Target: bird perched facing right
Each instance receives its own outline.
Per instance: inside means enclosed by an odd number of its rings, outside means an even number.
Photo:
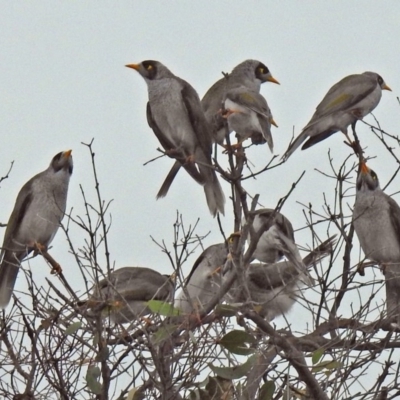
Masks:
[[[68,150],[55,155],[47,169],[31,178],[21,189],[17,197],[15,205],[7,225],[1,253],[0,278],[0,308],[5,308],[10,300],[19,270],[20,264],[37,246],[42,247],[46,250],[54,238],[65,212],[69,182],[73,167],[73,163],[71,154],[72,150]]]
[[[219,212],[223,214],[225,199],[224,195],[211,161],[212,145],[211,129],[204,116],[198,95],[191,85],[182,79],[174,75],[168,68],[158,61],[147,60],[137,64],[130,64],[126,66],[135,69],[144,79],[147,85],[149,98],[147,105],[147,119],[149,125],[168,154],[172,155],[177,160],[169,173],[156,198],[164,197],[181,166],[199,183],[203,185],[209,209],[214,216]]]
[[[267,66],[258,60],[248,59],[237,65],[228,76],[220,79],[212,85],[201,100],[201,104],[207,120],[211,125],[213,130],[215,142],[222,144],[225,138],[224,120],[220,111],[227,94],[230,90],[243,86],[251,92],[260,93],[261,84],[265,82],[279,83],[271,74]]]
[[[289,311],[299,296],[299,291],[302,285],[298,269],[291,261],[282,261],[270,264],[250,264],[246,270],[245,275],[243,280],[237,279],[234,286],[229,292],[227,298],[227,302],[242,303],[249,302],[255,306],[261,306],[259,314],[269,321]],[[336,241],[334,236],[332,236],[309,253],[302,261],[307,269],[331,254]]]
[[[210,300],[217,294],[222,282],[222,270],[228,256],[228,249],[226,243],[221,243],[210,246],[204,250],[194,264],[192,270],[187,278],[183,289],[176,299],[174,305],[185,313],[190,313],[193,311],[202,311],[207,305]]]
[[[400,324],[400,208],[396,201],[382,191],[380,187],[377,175],[374,171],[367,167],[365,161],[361,161],[356,187],[356,199],[354,207],[353,218],[354,227],[362,248],[367,258],[376,262],[382,267],[385,277],[387,304],[387,316],[395,318]]]
[[[386,84],[381,76],[373,72],[365,72],[361,74],[355,74],[347,76],[330,88],[328,92],[318,106],[312,118],[296,139],[290,144],[286,152],[282,158],[285,160],[307,139],[306,143],[302,146],[302,151],[327,138],[338,131],[343,132],[346,136],[350,143],[351,142],[347,135],[347,128],[351,125],[354,127],[357,121],[372,112],[379,103],[382,95],[382,90],[391,90]]]
[[[227,92],[224,105],[226,111],[224,115],[228,122],[228,127],[230,132],[235,131],[239,141],[239,145],[248,138],[252,139],[253,144],[260,144],[267,143],[271,152],[273,152],[273,141],[271,131],[271,124],[277,126],[274,120],[270,109],[265,98],[259,93],[248,89],[244,86],[231,89]]]
[[[138,318],[151,313],[146,303],[150,300],[158,300],[167,302],[172,300],[174,292],[174,283],[170,276],[163,275],[153,269],[141,267],[124,267],[113,271],[110,275],[110,279],[103,279],[94,288],[93,293],[89,300],[82,304],[92,307],[97,303],[105,302],[118,303],[111,305],[110,319],[115,324],[130,322]]]

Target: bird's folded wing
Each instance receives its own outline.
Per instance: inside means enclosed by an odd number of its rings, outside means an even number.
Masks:
[[[337,111],[342,111],[351,110],[360,101],[375,90],[377,83],[362,74],[360,75],[350,75],[344,78],[332,87],[318,106],[312,120],[310,122],[325,115],[333,113]]]
[[[205,117],[201,107],[200,101],[196,92],[190,85],[183,81],[183,88],[181,92],[183,101],[189,116],[189,118],[198,141],[202,149],[204,154],[211,165],[212,142],[212,138],[211,127],[208,123]]]

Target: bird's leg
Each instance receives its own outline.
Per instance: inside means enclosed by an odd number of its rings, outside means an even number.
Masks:
[[[210,277],[211,278],[215,275],[220,273],[223,266],[218,266],[215,270],[211,272]]]
[[[30,246],[28,247],[33,248],[34,252],[34,255],[40,254],[48,261],[52,268],[51,273],[52,274],[60,274],[62,273],[62,269],[60,265],[47,251],[47,246],[41,244],[37,242],[35,242]]]
[[[387,264],[385,263],[380,263],[379,265],[380,269],[384,276],[386,274],[386,270]]]
[[[174,148],[166,150],[165,149],[165,154],[171,158],[173,158],[179,160],[184,160],[185,158],[182,151],[178,148]]]
[[[365,276],[365,268],[368,267],[376,265],[376,263],[374,262],[361,262],[357,267],[356,271],[359,275],[364,276]]]
[[[194,154],[189,155],[187,158],[186,156],[185,163],[186,164],[194,164],[195,162],[195,158]]]
[[[139,318],[141,319],[140,320],[145,323],[145,325],[143,329],[145,329],[153,325],[153,321],[148,317],[143,316]]]

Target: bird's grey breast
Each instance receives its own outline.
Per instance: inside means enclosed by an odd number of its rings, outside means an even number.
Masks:
[[[63,216],[65,212],[69,179],[69,173],[63,170],[56,173],[47,170],[41,177],[41,179],[36,179],[32,184],[32,200],[22,220],[18,234],[14,239],[16,242],[27,243],[34,241],[44,245],[49,245],[53,239],[57,231]]]
[[[357,195],[353,216],[354,226],[362,248],[366,257],[380,263],[400,261],[400,245],[391,218],[389,206],[385,193],[378,191],[373,193],[361,191]]]
[[[183,148],[188,150],[188,153],[192,154],[194,145],[196,142],[195,134],[192,127],[189,116],[182,97],[183,83],[177,79],[171,78],[165,78],[160,80],[150,81],[148,85],[149,101],[153,117],[156,123],[163,133],[176,148]]]
[[[382,90],[378,84],[376,84],[376,86],[373,91],[358,102],[354,107],[355,108],[360,110],[362,114],[363,118],[365,116],[374,110],[380,102],[382,94]]]

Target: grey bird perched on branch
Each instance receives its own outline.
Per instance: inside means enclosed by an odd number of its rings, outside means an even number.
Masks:
[[[175,300],[175,307],[186,313],[190,313],[194,311],[200,312],[217,293],[221,285],[223,277],[223,268],[228,256],[228,249],[226,244],[222,243],[210,246],[206,248],[194,264],[181,292]]]
[[[71,154],[72,149],[55,155],[48,168],[30,179],[21,189],[17,197],[15,205],[7,225],[2,247],[0,271],[0,308],[5,308],[9,303],[20,267],[20,263],[35,249],[46,251],[55,236],[65,212],[69,182],[73,169],[73,163]]]
[[[211,124],[213,130],[215,142],[222,144],[225,138],[226,133],[224,127],[224,120],[221,111],[222,106],[229,91],[242,86],[246,88],[251,92],[260,93],[261,84],[265,82],[279,83],[271,74],[269,70],[264,64],[257,60],[248,59],[236,66],[229,75],[220,79],[211,86],[202,99],[201,102],[207,121]]]
[[[252,139],[253,144],[260,144],[267,143],[271,152],[273,152],[273,141],[271,131],[271,125],[278,126],[273,119],[271,111],[265,99],[260,93],[250,90],[244,86],[239,86],[228,91],[226,97],[224,105],[225,109],[224,117],[227,118],[229,132],[235,131],[238,137],[239,143],[235,146],[240,146],[242,142],[248,138]]]
[[[290,221],[282,214],[272,209],[259,209],[254,212],[255,216],[252,225],[253,233],[250,229],[249,241],[251,247],[252,241],[256,240],[257,235],[259,238],[251,260],[255,259],[264,263],[275,263],[279,261],[285,256],[289,261],[295,265],[304,280],[306,284],[312,284],[312,279],[307,269],[304,264],[295,241],[293,227]]]
[[[93,293],[89,300],[80,303],[79,305],[92,309],[98,306],[102,309],[106,307],[109,312],[111,321],[115,323],[123,323],[130,322],[150,313],[147,303],[150,300],[158,300],[168,302],[172,300],[174,292],[174,283],[171,276],[163,275],[153,269],[140,267],[123,267],[112,272],[109,279],[107,278],[100,281],[93,289]]]
[[[382,90],[391,90],[386,84],[381,76],[373,72],[365,72],[361,74],[349,75],[331,87],[317,108],[312,118],[296,139],[290,144],[286,152],[282,158],[285,160],[306,140],[305,144],[302,146],[302,150],[306,149],[327,138],[338,131],[344,132],[350,144],[351,142],[347,134],[347,129],[351,124],[354,128],[357,121],[372,112],[379,103],[382,95]]]
[[[149,101],[147,105],[147,121],[167,153],[177,160],[169,173],[156,197],[164,197],[181,166],[199,183],[203,185],[209,209],[214,216],[219,212],[223,214],[225,199],[223,192],[211,161],[212,145],[212,138],[211,129],[204,116],[198,95],[191,85],[182,79],[176,76],[159,61],[148,60],[140,63],[127,65],[127,67],[135,69],[144,78],[148,88]]]
[[[295,302],[301,288],[302,284],[301,274],[296,265],[289,260],[270,264],[250,264],[246,270],[243,281],[237,279],[234,286],[229,292],[227,298],[227,302],[242,303],[249,302],[256,307],[260,307],[259,314],[269,321],[288,312]],[[302,261],[306,269],[308,269],[332,253],[335,242],[335,236],[332,236],[308,254]]]
[[[385,277],[387,304],[387,316],[395,318],[400,324],[400,207],[393,199],[381,190],[377,174],[366,165],[365,161],[360,162],[360,168],[357,179],[356,190],[356,199],[354,207],[353,218],[354,227],[362,248],[366,257],[380,265],[384,273]]]

